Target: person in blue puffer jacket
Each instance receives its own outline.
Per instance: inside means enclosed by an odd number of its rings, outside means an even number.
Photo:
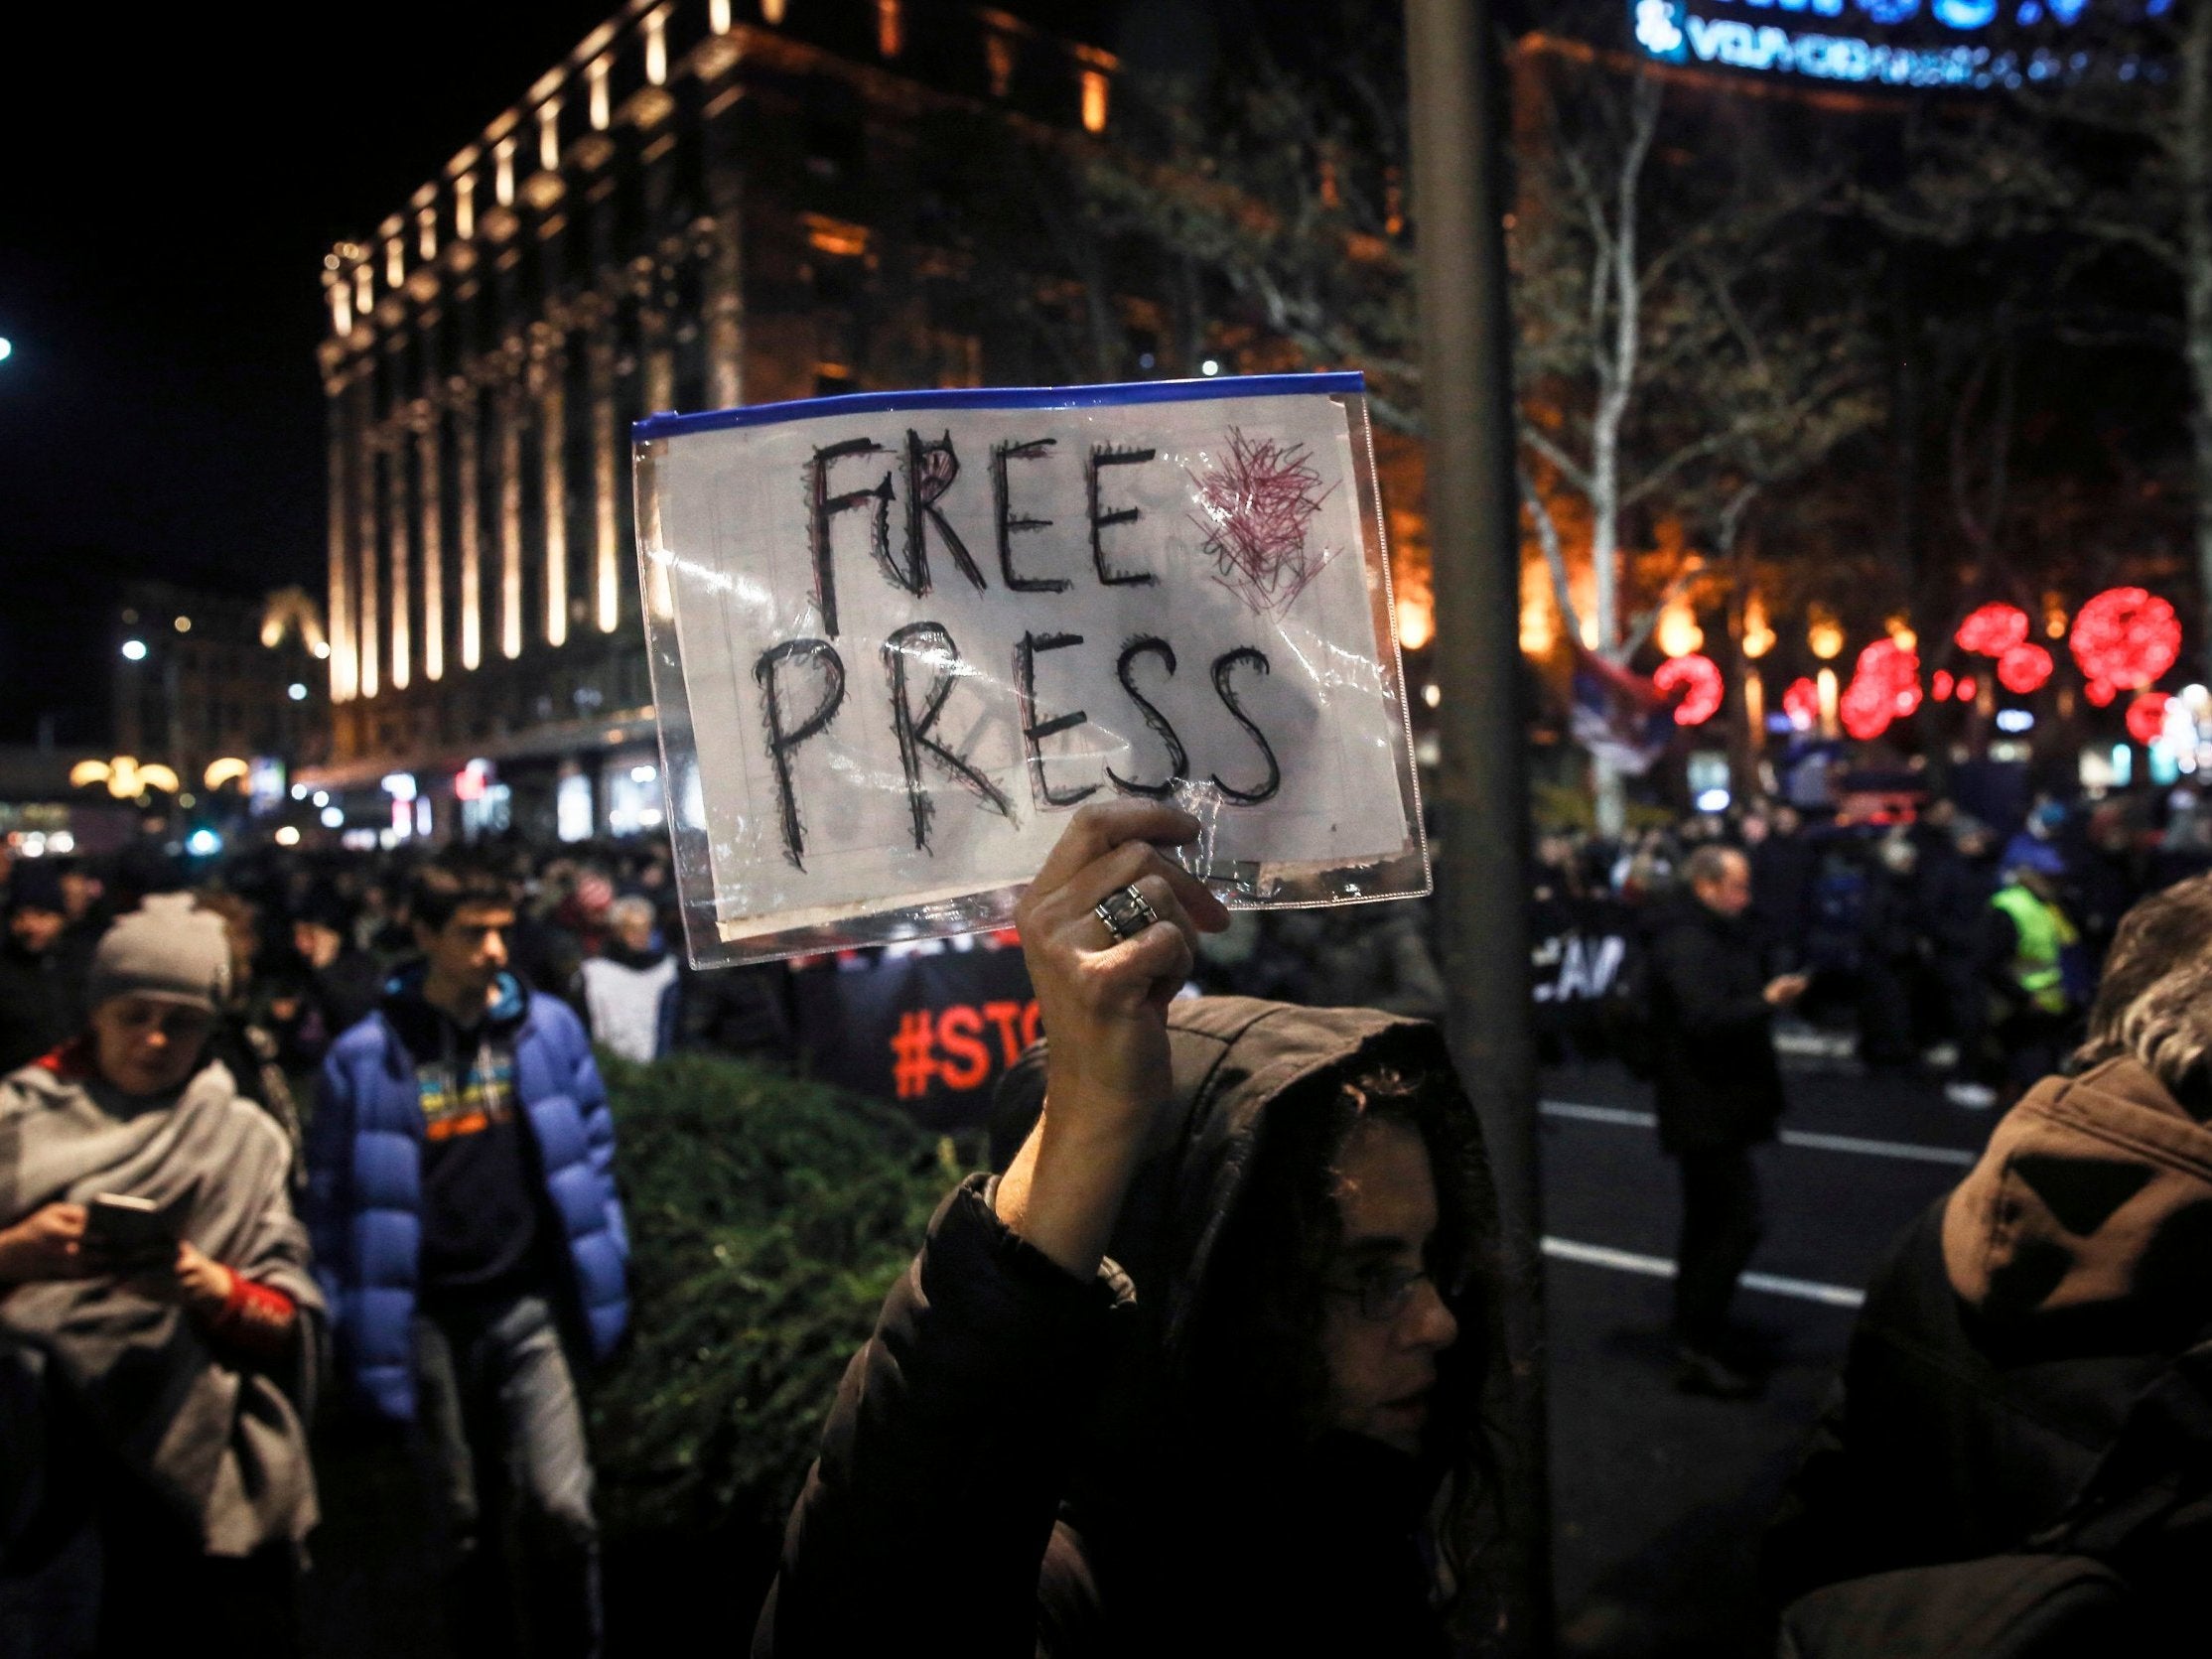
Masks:
[[[522,1652],[598,1654],[602,1644],[598,1531],[577,1374],[583,1355],[604,1360],[626,1325],[626,1233],[613,1173],[614,1125],[584,1026],[559,1000],[530,992],[505,968],[515,912],[507,888],[488,870],[449,857],[419,871],[410,898],[411,927],[424,959],[391,980],[379,1008],[338,1038],[324,1061],[310,1134],[305,1213],[333,1325],[340,1378],[372,1415],[411,1426],[459,1652],[518,1644]],[[498,1559],[510,1505],[521,1561]]]

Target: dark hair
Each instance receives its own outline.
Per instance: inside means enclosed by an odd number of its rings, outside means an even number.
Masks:
[[[1710,885],[1726,878],[1731,862],[1743,858],[1740,848],[1709,841],[1691,853],[1683,866],[1684,880],[1693,888]]]
[[[1453,1282],[1479,1247],[1479,1151],[1467,1107],[1450,1075],[1410,1074],[1386,1063],[1371,1063],[1272,1103],[1234,1217],[1220,1239],[1206,1273],[1204,1309],[1192,1325],[1184,1381],[1197,1427],[1269,1446],[1312,1439],[1328,1426],[1329,1385],[1321,1339],[1325,1303],[1324,1280],[1344,1241],[1336,1166],[1353,1133],[1366,1122],[1396,1123],[1418,1132],[1428,1150],[1439,1199],[1439,1225],[1428,1264],[1441,1286]],[[1449,1355],[1453,1370],[1479,1375],[1483,1365],[1482,1320],[1461,1317],[1459,1338]],[[1461,1397],[1458,1390],[1439,1390],[1439,1400]]]
[[[406,891],[410,918],[438,934],[463,907],[480,906],[512,907],[513,900],[507,884],[484,862],[465,855],[447,854],[416,869]]]

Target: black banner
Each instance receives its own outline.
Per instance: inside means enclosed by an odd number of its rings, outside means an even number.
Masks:
[[[950,1132],[984,1125],[997,1078],[1038,1035],[1037,1010],[1019,945],[1012,931],[875,952],[856,952],[796,969],[792,976],[799,1045],[810,1074],[910,1111],[921,1128]]]

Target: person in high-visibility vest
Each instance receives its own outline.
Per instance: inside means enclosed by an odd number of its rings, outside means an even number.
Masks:
[[[2067,981],[2067,953],[2079,945],[2079,933],[2059,902],[2056,886],[2057,857],[2053,851],[2044,858],[2009,857],[2002,884],[1989,902],[1983,957],[1985,979],[1992,993],[1991,1033],[2004,1059],[2005,1098],[2007,1102],[2036,1079],[2056,1070],[2077,1015],[2077,1003]]]

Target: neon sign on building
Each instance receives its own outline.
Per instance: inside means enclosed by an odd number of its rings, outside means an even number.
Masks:
[[[1647,56],[1669,63],[1712,65],[1833,81],[1900,86],[1981,88],[2069,79],[2090,69],[2091,53],[2066,49],[2063,34],[2086,15],[2091,0],[1629,0],[1630,23],[1639,49]],[[2166,14],[2174,0],[2116,0],[2133,14],[2153,19]],[[2122,79],[2132,79],[2143,67],[2131,58],[2104,66]],[[2021,30],[2034,30],[2035,42],[2018,39]]]

